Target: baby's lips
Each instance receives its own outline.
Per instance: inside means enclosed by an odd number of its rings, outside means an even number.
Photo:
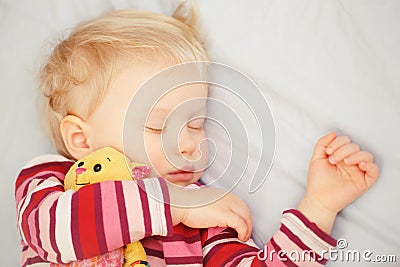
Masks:
[[[135,179],[142,179],[146,177],[150,174],[151,171],[149,166],[136,166],[132,171],[132,178]]]

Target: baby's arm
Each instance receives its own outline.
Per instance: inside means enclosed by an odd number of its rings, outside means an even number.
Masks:
[[[226,229],[218,228],[206,229],[202,232],[203,260],[204,266],[216,267],[231,266],[236,266],[240,267],[249,266],[323,266],[327,261],[327,252],[329,248],[336,245],[336,240],[320,229],[297,210],[287,210],[282,215],[280,228],[264,246],[263,249],[259,249],[252,240],[245,242],[240,241],[237,237],[237,233],[233,229],[225,228]]]
[[[53,157],[42,158],[33,165],[27,167],[22,170],[16,182],[16,189],[15,193],[17,206],[18,226],[23,242],[26,246],[23,250],[23,260],[42,262],[42,261],[64,263],[94,256],[116,249],[146,236],[155,235],[165,236],[172,233],[172,222],[168,200],[163,198],[168,196],[166,182],[160,178],[154,178],[143,180],[138,183],[131,181],[113,181],[89,185],[76,192],[71,190],[64,192],[63,181],[65,174],[73,163],[61,157]],[[40,258],[32,258],[36,252]],[[26,262],[21,264],[31,264]]]
[[[169,186],[169,190],[171,197],[171,212],[174,225],[181,223],[192,228],[230,227],[236,230],[240,240],[247,241],[250,237],[252,230],[252,223],[250,211],[244,201],[232,194],[217,188],[207,187],[200,187],[196,190],[184,188],[180,189],[175,186]]]
[[[146,236],[155,235],[166,236],[173,233],[172,226],[180,223],[197,228],[203,227],[226,226],[234,228],[240,233],[242,239],[248,239],[251,232],[251,220],[249,211],[244,202],[229,193],[219,201],[202,207],[186,209],[175,207],[170,209],[169,202],[170,195],[174,204],[181,200],[196,199],[199,203],[204,203],[218,194],[225,195],[224,191],[213,188],[205,188],[196,192],[175,190],[161,178],[150,178],[138,181],[139,185],[131,181],[112,181],[89,185],[76,192],[71,190],[64,192],[64,176],[73,163],[62,157],[54,156],[42,158],[32,166],[28,166],[22,170],[16,182],[16,199],[19,231],[24,243],[22,262],[23,267],[38,262],[51,262],[64,263],[95,256],[116,249]]]
[[[321,266],[327,262],[328,249],[336,244],[336,240],[329,236],[337,213],[371,187],[379,175],[378,167],[373,162],[373,155],[365,151],[361,151],[358,145],[351,143],[349,138],[344,136],[337,137],[333,132],[319,140],[316,144],[309,168],[307,191],[297,210],[285,211],[282,217],[280,228],[264,247],[264,252],[260,253],[259,249],[250,243],[245,244],[236,239],[236,233],[228,229],[218,231],[210,229],[203,233],[203,250],[205,266],[225,266],[229,264],[236,266],[270,266],[302,266],[306,260],[308,266]],[[305,255],[308,257],[295,259],[297,255]]]

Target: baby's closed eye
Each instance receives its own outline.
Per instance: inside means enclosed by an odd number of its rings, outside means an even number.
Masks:
[[[160,134],[164,131],[166,130],[166,124],[162,123],[149,123],[148,125],[144,126],[146,131],[152,133],[156,134]],[[204,126],[205,119],[203,118],[198,118],[194,119],[188,120],[190,121],[186,123],[186,127],[193,130],[202,130]]]
[[[145,130],[148,132],[156,134],[158,134],[163,133],[161,132],[165,129],[161,127],[155,127],[145,126]]]
[[[203,118],[199,119],[195,119],[188,122],[187,125],[188,128],[196,130],[200,130],[203,129],[204,125],[204,123],[205,119]]]

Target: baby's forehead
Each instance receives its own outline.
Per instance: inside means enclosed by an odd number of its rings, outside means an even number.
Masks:
[[[171,66],[169,62],[162,62],[162,60],[151,64],[139,64],[126,69],[117,77],[111,85],[113,101],[109,101],[109,109],[114,109],[116,105],[123,103],[127,109],[126,116],[131,121],[138,121],[138,123],[146,119],[149,114],[159,115],[164,116],[172,111],[183,113],[205,113],[206,105],[208,94],[208,84],[205,82],[195,82],[183,80],[184,73],[171,71],[176,66]],[[132,96],[127,100],[129,94]],[[157,114],[151,111],[157,111]]]
[[[154,110],[158,110],[163,111],[173,109],[178,107],[184,105],[203,106],[205,105],[208,97],[208,90],[206,85],[202,84],[189,84],[180,86],[171,89],[159,96],[157,100],[153,104]]]

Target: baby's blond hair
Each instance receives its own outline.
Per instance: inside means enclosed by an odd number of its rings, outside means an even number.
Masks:
[[[196,61],[208,61],[208,55],[195,27],[196,19],[192,6],[188,12],[183,2],[177,9],[172,17],[152,12],[136,10],[123,10],[111,12],[78,25],[66,39],[62,41],[56,46],[43,66],[40,75],[40,89],[44,95],[42,103],[44,119],[53,143],[60,154],[72,158],[64,144],[60,129],[61,120],[67,115],[72,114],[85,119],[89,118],[104,98],[111,81],[118,70],[135,60],[156,60],[156,56],[163,56],[176,63]],[[74,114],[74,101],[76,97],[80,98],[80,103],[86,103],[83,114]]]

